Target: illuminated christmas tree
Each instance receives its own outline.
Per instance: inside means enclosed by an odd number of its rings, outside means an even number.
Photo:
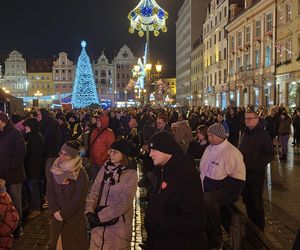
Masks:
[[[87,45],[85,41],[81,41],[82,50],[78,60],[76,74],[75,79],[72,96],[72,102],[73,108],[84,108],[93,104],[99,104],[99,101],[96,87],[91,64],[88,56],[85,49],[86,45]]]

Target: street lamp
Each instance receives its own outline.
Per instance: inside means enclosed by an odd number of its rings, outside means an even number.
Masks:
[[[159,77],[160,72],[161,74],[162,69],[162,65],[161,65],[159,60],[158,59],[156,66],[155,64],[156,71],[158,75],[158,79]]]
[[[7,89],[5,88],[7,87],[4,87],[2,88],[5,93],[9,94],[11,92]]]

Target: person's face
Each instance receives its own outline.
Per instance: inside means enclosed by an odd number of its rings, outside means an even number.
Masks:
[[[42,120],[42,115],[41,111],[38,111],[37,114],[37,118],[39,122]]]
[[[234,110],[232,109],[230,109],[230,114],[233,115],[234,115]]]
[[[223,121],[223,116],[222,115],[218,115],[217,118],[217,120],[219,123]]]
[[[59,158],[61,162],[65,162],[70,160],[73,158],[67,154],[66,151],[62,150],[59,152]]]
[[[297,111],[297,115],[300,116],[300,111]]]
[[[91,123],[94,124],[98,123],[97,122],[97,119],[94,117],[91,118]]]
[[[63,121],[60,119],[58,119],[58,122],[60,126],[63,125]]]
[[[98,119],[96,120],[97,128],[101,128],[102,123],[101,123],[100,119]]]
[[[282,120],[285,119],[285,115],[281,114],[280,117]]]
[[[113,149],[110,149],[108,152],[110,159],[113,164],[118,165],[121,163],[123,156],[121,152],[117,150]]]
[[[203,134],[199,131],[197,131],[197,139],[200,141],[204,140],[205,138]]]
[[[259,121],[258,116],[256,114],[250,113],[248,114],[246,114],[245,117],[245,122],[246,126],[250,129],[252,129],[256,127]]]
[[[75,119],[72,117],[70,117],[69,120],[72,124],[73,123],[75,122]]]
[[[220,144],[225,140],[211,133],[208,133],[208,139],[211,145],[218,145]]]
[[[0,130],[4,130],[2,129],[4,128],[6,124],[4,122],[0,121]]]
[[[167,154],[157,150],[153,149],[150,150],[150,155],[149,155],[152,159],[155,166],[164,166],[168,161],[171,157],[171,155]]]
[[[271,115],[272,117],[275,116],[276,113],[274,109],[271,110]]]
[[[25,133],[30,133],[31,132],[31,128],[29,126],[25,126]]]
[[[162,119],[158,118],[156,122],[156,125],[159,130],[164,128],[166,124],[166,122]]]

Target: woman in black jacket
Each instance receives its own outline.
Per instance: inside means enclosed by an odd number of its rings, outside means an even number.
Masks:
[[[30,200],[29,200],[31,212],[27,218],[31,219],[35,218],[41,214],[40,207],[41,200],[40,199],[40,178],[42,162],[43,146],[43,137],[39,131],[39,126],[38,122],[36,118],[28,118],[24,123],[25,129],[25,133],[26,131],[25,137],[27,152],[26,156],[24,160],[24,165],[26,176],[27,178],[25,182],[28,189]]]

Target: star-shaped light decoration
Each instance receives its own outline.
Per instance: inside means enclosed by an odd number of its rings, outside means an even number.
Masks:
[[[129,32],[133,34],[136,29],[140,37],[144,36],[144,32],[148,30],[153,32],[154,36],[159,36],[160,30],[163,32],[167,32],[166,21],[168,17],[168,12],[163,9],[157,4],[155,0],[141,0],[137,6],[129,13],[128,17],[130,21],[130,25]]]
[[[87,42],[83,40],[82,42],[81,40],[81,44],[82,48],[86,48],[87,43],[85,43]]]

